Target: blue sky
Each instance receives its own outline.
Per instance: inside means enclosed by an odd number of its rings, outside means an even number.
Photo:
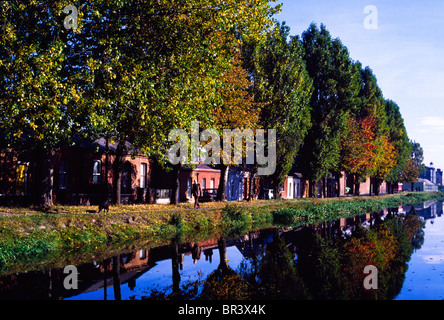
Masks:
[[[367,1],[357,0],[281,0],[276,3],[283,3],[282,12],[275,17],[279,21],[285,21],[290,28],[292,35],[301,35],[312,22],[325,24],[333,38],[339,38],[348,49],[352,58],[371,68],[376,76],[385,98],[395,101],[400,107],[410,139],[418,141],[424,149],[425,165],[433,162],[435,167],[444,169],[444,0],[423,0],[419,1],[403,0]],[[376,6],[378,22],[377,29],[366,29],[363,22],[369,14],[364,14],[364,8],[369,5]]]

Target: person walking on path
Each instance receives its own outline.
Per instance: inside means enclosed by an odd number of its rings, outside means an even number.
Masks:
[[[195,179],[194,182],[192,186],[192,194],[195,200],[194,206],[195,210],[196,208],[200,208],[199,201],[199,197],[201,194],[201,189],[200,184],[197,183]]]

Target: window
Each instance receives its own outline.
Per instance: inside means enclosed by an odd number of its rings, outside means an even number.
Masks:
[[[214,187],[215,183],[215,179],[213,178],[211,178],[210,183],[210,188],[212,189],[216,187]]]
[[[28,173],[28,169],[29,163],[24,163],[18,160],[18,164],[16,168],[16,193],[19,194],[27,194],[27,187]]]
[[[206,189],[206,178],[203,178],[202,181],[202,187],[200,188],[205,189]]]
[[[100,184],[101,182],[101,161],[99,160],[94,160],[93,165],[93,184]]]
[[[187,197],[190,198],[191,198],[192,188],[192,180],[193,179],[189,178],[187,180]]]
[[[292,182],[288,182],[287,198],[291,199],[292,197],[293,199],[293,184]]]
[[[60,163],[59,164],[59,189],[67,189],[68,187],[68,164],[67,159],[61,159]]]
[[[122,179],[121,180],[122,184],[121,189],[123,191],[121,192],[126,194],[131,193],[131,166],[130,162],[126,161],[123,167],[122,175]]]
[[[170,190],[168,189],[156,189],[156,198],[160,199],[164,198],[162,199],[169,199],[170,197]]]
[[[231,180],[231,193],[230,197],[231,201],[233,199],[235,199],[235,181],[233,180]]]
[[[140,188],[146,188],[146,182],[147,168],[147,164],[145,163],[141,163],[141,167],[140,172],[141,170],[140,177]]]
[[[122,185],[121,187],[122,193],[127,193],[129,192],[129,188],[128,171],[123,171],[122,174],[122,178],[121,183],[122,181]]]

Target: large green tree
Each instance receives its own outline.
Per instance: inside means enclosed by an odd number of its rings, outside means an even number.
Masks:
[[[2,133],[1,148],[7,149],[35,151],[36,156],[35,179],[35,202],[46,208],[52,204],[52,180],[53,170],[52,159],[57,149],[66,144],[81,127],[80,120],[84,118],[83,110],[74,106],[79,97],[76,88],[76,80],[66,75],[65,65],[68,30],[63,27],[64,16],[63,9],[69,2],[60,0],[51,2],[33,1],[26,3],[18,1],[1,1],[0,6],[0,23],[2,27],[0,34],[0,127]]]
[[[78,14],[77,29],[67,29],[63,26],[67,16],[63,9],[72,3],[61,1],[31,1],[25,4],[15,1],[1,1],[1,22],[4,27],[0,35],[1,51],[1,127],[6,147],[32,141],[31,145],[41,151],[41,188],[41,204],[51,206],[52,172],[50,157],[60,145],[68,143],[78,133],[91,139],[101,135],[119,142],[118,155],[123,153],[123,142],[129,140],[140,150],[166,163],[165,153],[171,143],[168,139],[168,134],[172,128],[189,128],[192,120],[211,122],[211,110],[219,99],[217,76],[224,73],[233,57],[232,48],[240,42],[261,37],[271,24],[271,17],[280,7],[273,8],[266,0],[192,1],[136,1],[104,0],[75,3]],[[117,160],[116,176],[119,180],[119,166]],[[120,183],[116,180],[117,190]]]
[[[162,164],[169,163],[165,154],[171,143],[168,139],[170,130],[190,128],[192,120],[199,120],[204,127],[213,124],[212,111],[222,100],[218,88],[223,85],[220,76],[227,70],[234,55],[232,48],[245,39],[261,37],[275,11],[266,1],[246,1],[188,1],[184,2],[166,1],[109,1],[88,3],[85,7],[88,18],[84,22],[90,26],[84,32],[94,38],[91,56],[86,57],[90,77],[88,95],[90,103],[93,107],[91,111],[91,122],[96,131],[116,138],[121,146],[128,139],[140,150],[155,158]],[[120,182],[116,182],[117,202]],[[117,163],[116,178],[120,175]],[[174,166],[177,175],[180,166]]]
[[[357,117],[361,119],[370,116],[374,117],[375,123],[375,134],[379,137],[387,134],[389,130],[387,120],[387,116],[385,106],[386,106],[382,91],[377,82],[377,79],[372,70],[368,66],[360,70],[361,76],[360,86],[361,85],[359,96],[360,100],[360,105],[356,112]]]
[[[360,102],[358,95],[360,90],[359,73],[359,65],[352,61],[346,48],[339,39],[333,39],[324,25],[319,28],[314,24],[309,27],[302,35],[302,41],[305,51],[304,57],[306,62],[307,70],[313,81],[314,90],[310,101],[312,125],[305,139],[301,153],[298,159],[303,169],[303,173],[310,183],[310,196],[314,195],[315,182],[331,173],[340,174],[340,153],[341,133],[346,125],[349,113],[356,110]]]
[[[408,137],[403,118],[398,105],[394,101],[390,100],[386,100],[385,109],[387,117],[387,121],[389,129],[390,141],[393,143],[398,155],[396,161],[396,165],[392,169],[386,179],[390,186],[399,182],[403,182],[402,173],[407,165],[408,160],[410,156],[412,147]]]
[[[290,37],[290,28],[284,24],[277,24],[264,41],[257,43],[251,53],[250,63],[251,72],[254,83],[255,100],[262,104],[260,121],[263,128],[268,129],[276,129],[276,170],[270,177],[275,190],[275,194],[291,168],[311,125],[309,103],[312,91],[312,82],[306,70],[303,58],[303,48],[298,37]]]

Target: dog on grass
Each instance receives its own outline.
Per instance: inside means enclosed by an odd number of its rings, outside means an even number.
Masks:
[[[107,213],[109,212],[109,202],[107,199],[106,201],[100,204],[99,205],[99,212],[98,210],[99,214],[102,210]]]

